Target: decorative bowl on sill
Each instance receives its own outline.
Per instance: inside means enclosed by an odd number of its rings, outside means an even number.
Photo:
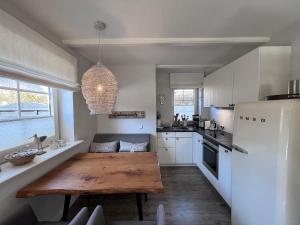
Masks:
[[[9,162],[16,166],[23,165],[28,163],[32,161],[35,157],[38,152],[38,150],[36,149],[26,149],[28,150],[23,150],[16,152],[7,154],[7,155],[3,157]]]

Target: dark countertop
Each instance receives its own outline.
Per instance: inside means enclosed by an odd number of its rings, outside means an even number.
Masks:
[[[204,137],[205,138],[210,139],[213,141],[215,141],[224,147],[230,150],[232,149],[232,134],[226,132],[220,131],[215,131],[205,130],[201,128],[192,127],[184,128],[175,128],[172,127],[168,128],[157,128],[157,132],[194,132],[198,133]]]

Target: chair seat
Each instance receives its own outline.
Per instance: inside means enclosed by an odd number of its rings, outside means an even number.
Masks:
[[[110,222],[106,225],[156,225],[156,222],[150,221],[112,221],[114,222]]]

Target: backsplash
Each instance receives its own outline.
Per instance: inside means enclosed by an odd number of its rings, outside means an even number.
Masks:
[[[224,126],[226,132],[233,133],[233,126],[234,114],[234,110],[224,109],[214,108],[210,108],[210,119],[212,119],[216,121],[219,126]]]

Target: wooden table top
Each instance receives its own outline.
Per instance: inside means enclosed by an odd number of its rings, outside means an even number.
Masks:
[[[134,153],[80,153],[66,161],[48,173],[22,189],[17,193],[17,197],[20,198],[42,195],[58,194],[69,195],[106,194],[125,193],[156,193],[163,192],[164,188],[161,179],[160,169],[158,163],[156,152],[150,152],[138,153]]]

